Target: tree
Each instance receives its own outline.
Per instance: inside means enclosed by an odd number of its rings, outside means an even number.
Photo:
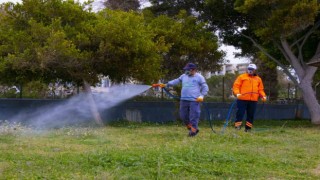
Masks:
[[[147,9],[150,9],[155,15],[159,16],[160,15],[166,15],[170,17],[173,17],[179,14],[181,10],[182,10],[186,11],[188,15],[192,15],[194,13],[198,11],[198,9],[202,7],[203,6],[203,2],[202,0],[198,1],[190,0],[150,0],[150,2],[152,6]]]
[[[0,74],[2,83],[21,83],[36,80],[43,82],[50,82],[58,80],[75,83],[78,85],[84,85],[85,89],[90,93],[90,85],[97,83],[99,75],[109,76],[110,79],[119,82],[125,82],[129,79],[137,80],[146,83],[150,83],[159,78],[160,58],[157,45],[153,40],[153,32],[146,25],[141,15],[133,13],[129,13],[118,11],[103,11],[99,14],[95,14],[89,11],[86,11],[84,6],[73,1],[50,0],[46,1],[30,0],[26,0],[21,4],[6,3],[1,5],[0,24],[0,55]],[[91,109],[98,123],[102,122],[94,103],[91,104]],[[93,102],[92,96],[89,95],[89,102]]]
[[[159,54],[159,48],[157,43],[153,41],[154,36],[155,36],[153,32],[146,24],[143,16],[133,12],[113,11],[107,9],[98,13],[98,20],[91,38],[96,40],[98,42],[97,46],[98,48],[94,55],[93,62],[94,69],[98,72],[104,75],[109,76],[111,80],[118,82],[125,82],[128,80],[137,80],[144,83],[150,83],[155,81],[161,77],[160,67],[162,60]]]
[[[218,41],[216,36],[205,28],[206,23],[199,23],[195,17],[190,16],[189,17],[185,11],[181,11],[178,15],[173,18],[163,15],[154,18],[150,18],[147,20],[149,25],[156,35],[153,41],[166,43],[166,49],[162,54],[164,61],[162,65],[162,68],[166,76],[165,80],[171,79],[181,74],[182,69],[188,61],[198,64],[199,70],[203,72],[209,71],[211,72],[219,69],[219,64],[223,59],[225,55],[223,51],[218,50]],[[147,11],[144,16],[148,16]]]
[[[136,11],[139,9],[140,5],[140,4],[139,0],[106,0],[104,3],[105,7],[106,7],[113,10],[118,10],[127,11],[131,10]]]
[[[320,3],[316,0],[283,0],[279,1],[259,0],[254,1],[244,0],[210,0],[206,2],[201,18],[211,22],[212,29],[219,29],[221,37],[223,37],[225,42],[240,47],[248,42],[266,55],[271,60],[275,62],[290,78],[302,91],[304,101],[308,108],[311,116],[312,123],[316,124],[320,124],[320,106],[316,99],[312,86],[312,81],[317,68],[306,65],[307,62],[320,57],[319,31],[320,21],[318,12]],[[298,79],[291,75],[290,68],[294,69]]]
[[[80,70],[88,66],[79,61],[85,62],[84,59],[88,58],[87,52],[80,51],[76,44],[75,39],[80,36],[82,25],[81,21],[85,22],[94,17],[92,13],[86,12],[81,5],[70,1],[44,1],[28,0],[20,4],[6,3],[1,6],[3,11],[2,15],[0,28],[2,32],[1,40],[2,44],[0,48],[2,62],[1,60],[0,65],[2,69],[0,72],[3,75],[1,81],[5,83],[13,82],[14,83],[22,83],[34,80],[40,80],[44,82],[56,81],[58,79],[62,79],[63,81],[76,82],[82,81],[86,72]],[[78,72],[76,75],[74,72],[75,68]],[[6,29],[10,29],[8,32]]]
[[[113,11],[103,11],[97,14],[86,11],[83,5],[69,1],[58,1],[54,0],[44,1],[29,0],[19,4],[7,3],[2,5],[2,12],[0,18],[1,23],[0,28],[1,32],[0,39],[1,44],[0,49],[1,58],[0,65],[0,72],[5,78],[0,79],[5,83],[14,82],[18,79],[23,81],[40,80],[47,82],[54,81],[58,79],[69,82],[74,82],[81,85],[84,80],[91,84],[97,83],[99,75],[109,76],[112,80],[124,82],[129,79],[136,79],[142,82],[149,83],[159,78],[160,57],[158,53],[158,47],[153,41],[153,32],[145,24],[143,17],[139,14]]]

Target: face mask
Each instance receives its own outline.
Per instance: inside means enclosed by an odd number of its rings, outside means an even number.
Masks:
[[[249,75],[254,75],[254,70],[250,69],[248,69],[247,72]]]
[[[190,70],[186,70],[185,73],[186,75],[190,75],[191,74]]]

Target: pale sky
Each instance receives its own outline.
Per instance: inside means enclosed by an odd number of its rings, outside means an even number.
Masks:
[[[101,7],[103,3],[104,0],[94,0],[93,5],[92,3],[93,7],[93,11],[94,10],[100,9],[98,8]],[[0,4],[6,2],[11,2],[18,3],[16,2],[20,3],[23,1],[21,0],[0,0]],[[75,1],[79,1],[81,3],[85,2],[87,0],[73,0]]]
[[[234,57],[234,53],[238,51],[232,46],[227,46],[223,45],[220,49],[225,50],[227,54],[225,59],[230,61],[230,63],[234,63],[236,64],[241,63],[245,63],[249,61],[248,59],[240,58],[236,58]],[[99,9],[101,6],[104,0],[95,0],[93,4],[93,9]],[[15,2],[13,3],[19,2],[20,4],[21,0],[0,0],[0,4],[6,2]],[[87,0],[78,0],[79,2],[83,2]],[[144,5],[146,4],[145,2]]]
[[[220,49],[225,51],[226,52],[226,56],[225,59],[230,61],[229,63],[233,64],[246,63],[250,63],[250,60],[245,58],[236,58],[234,55],[234,53],[239,52],[241,51],[236,49],[232,46],[221,45]]]
[[[21,0],[0,0],[0,3],[7,2],[21,2]],[[79,0],[79,2],[83,2],[85,0]]]

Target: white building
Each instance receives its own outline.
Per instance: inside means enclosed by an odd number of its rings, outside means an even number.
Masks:
[[[249,63],[239,63],[241,64],[237,64],[236,69],[237,67],[237,72],[240,74],[242,74],[246,72],[247,70],[247,66],[248,68]]]
[[[219,71],[217,71],[213,73],[212,72],[210,78],[213,75],[218,75],[233,74],[237,73],[241,74],[245,72],[246,72],[247,67],[249,63],[242,63],[238,64],[225,64],[221,66],[221,70]]]

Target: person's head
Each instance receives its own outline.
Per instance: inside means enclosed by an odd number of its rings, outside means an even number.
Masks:
[[[247,68],[247,73],[250,75],[255,75],[256,74],[257,66],[254,64],[249,64]]]
[[[197,66],[196,65],[192,63],[188,63],[188,65],[187,63],[183,69],[184,70],[186,75],[194,75],[196,72]]]

